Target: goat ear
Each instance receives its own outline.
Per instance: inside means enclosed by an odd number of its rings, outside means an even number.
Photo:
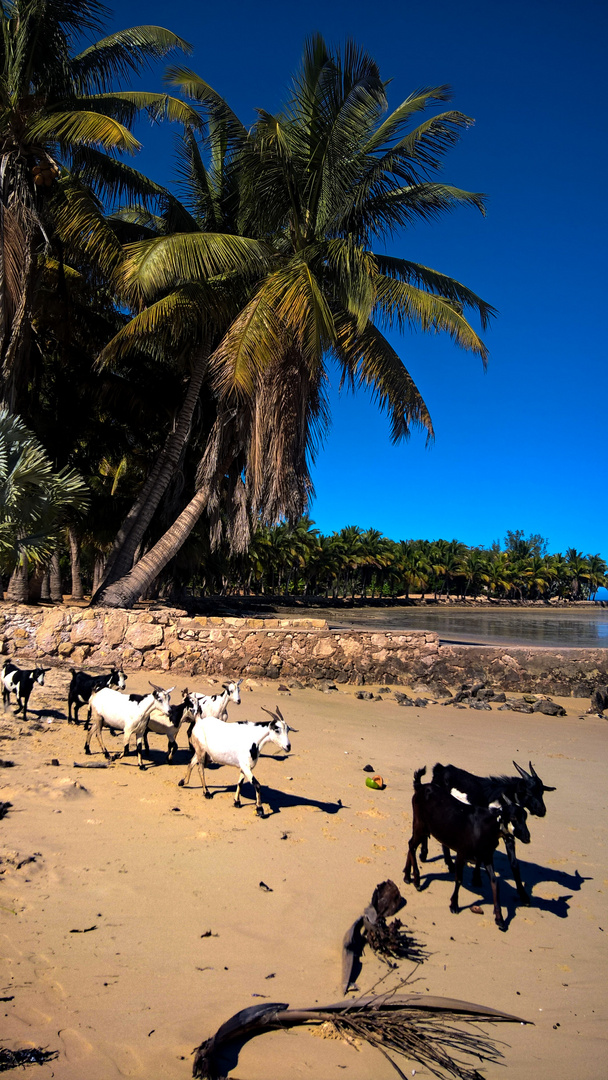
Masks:
[[[527,773],[525,769],[524,769],[516,763],[518,762],[513,761],[513,764],[519,773],[521,777],[525,779],[529,778],[529,774]]]
[[[556,788],[551,786],[547,786],[543,784],[543,792],[551,792],[556,790]]]

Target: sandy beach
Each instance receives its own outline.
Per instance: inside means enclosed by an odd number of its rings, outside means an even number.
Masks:
[[[195,772],[189,788],[177,787],[188,760],[184,730],[176,766],[165,765],[166,741],[152,734],[153,761],[142,774],[134,755],[103,770],[74,768],[83,756],[84,730],[66,723],[67,672],[54,668],[32,695],[32,721],[26,725],[5,713],[0,723],[0,756],[15,766],[1,771],[2,799],[13,804],[0,826],[0,888],[2,1044],[11,1048],[33,1045],[59,1051],[56,1060],[30,1070],[33,1077],[98,1080],[137,1076],[181,1080],[191,1075],[191,1051],[235,1011],[266,1000],[306,1006],[340,1000],[341,944],[345,930],[369,903],[375,884],[391,877],[407,899],[399,917],[428,954],[420,966],[404,962],[391,972],[366,948],[357,985],[363,993],[384,976],[387,989],[408,976],[411,990],[462,998],[517,1014],[535,1025],[484,1026],[502,1042],[503,1063],[482,1066],[488,1080],[508,1075],[509,1080],[597,1080],[608,1075],[605,984],[608,938],[607,721],[583,714],[586,700],[558,699],[569,715],[560,718],[429,705],[426,709],[398,707],[389,694],[382,702],[356,700],[352,686],[327,694],[309,688],[279,695],[276,683],[259,683],[246,691],[233,719],[263,719],[261,708],[278,705],[295,731],[289,757],[262,755],[256,773],[264,789],[265,819],[255,817],[250,788],[239,811],[231,803],[236,771],[226,768],[208,771],[213,800],[204,800]],[[452,886],[434,841],[421,871],[429,886],[419,893],[402,881],[410,825],[413,769],[447,760],[478,773],[512,772],[512,759],[527,766],[529,759],[555,792],[546,796],[548,816],[529,819],[533,843],[518,847],[523,879],[533,896],[532,908],[520,906],[504,852],[495,857],[508,931],[501,934],[494,924],[487,879],[480,897],[467,871],[458,917],[448,911]],[[395,1073],[378,1052],[299,1029],[268,1034],[245,1045],[234,1062],[232,1076],[254,1080],[318,1077],[384,1080]],[[129,676],[128,689],[143,692],[149,678],[166,687],[172,681],[166,674]],[[385,791],[371,791],[365,785],[367,763],[385,777]],[[418,1063],[400,1062],[407,1075],[430,1076]],[[103,760],[93,741],[94,760]]]

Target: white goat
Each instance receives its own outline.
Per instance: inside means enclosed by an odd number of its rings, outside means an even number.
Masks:
[[[136,742],[139,768],[144,769],[142,757],[142,744],[151,711],[155,707],[168,718],[170,707],[170,694],[174,687],[165,690],[151,683],[153,692],[141,697],[137,695],[125,695],[116,690],[105,687],[90,697],[91,716],[91,726],[87,734],[84,750],[86,754],[90,754],[90,741],[94,730],[105,757],[110,757],[102,738],[102,729],[104,725],[112,729],[124,732],[123,750],[119,757],[126,756],[132,735],[136,735]]]
[[[199,718],[195,723],[192,738],[194,753],[184,778],[178,782],[180,787],[188,784],[193,767],[197,764],[205,797],[212,798],[206,786],[204,770],[206,754],[215,764],[229,765],[239,768],[240,772],[235,794],[234,805],[240,807],[240,793],[243,780],[247,780],[254,786],[256,799],[256,815],[264,817],[260,784],[253,774],[262,747],[270,741],[286,752],[290,752],[289,727],[276,706],[276,714],[263,708],[272,718],[270,722],[241,721],[229,724],[216,717],[208,716]]]
[[[225,683],[221,694],[207,695],[196,693],[190,695],[196,702],[196,718],[210,716],[227,721],[227,705],[230,700],[239,706],[241,704],[240,689],[242,679],[235,682]],[[188,740],[190,744],[195,721],[193,719],[188,728]]]

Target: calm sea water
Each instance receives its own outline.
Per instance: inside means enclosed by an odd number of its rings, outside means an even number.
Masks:
[[[332,627],[403,631],[409,629],[437,631],[442,641],[463,643],[529,645],[557,647],[608,648],[608,609],[599,608],[566,610],[518,609],[457,609],[424,607],[420,608],[372,608],[347,610],[326,608],[312,609],[290,608],[294,615],[325,618]],[[287,614],[287,609],[281,609],[280,614]]]

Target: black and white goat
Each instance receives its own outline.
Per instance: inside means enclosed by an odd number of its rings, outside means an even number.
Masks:
[[[110,756],[103,742],[102,730],[104,726],[124,732],[123,751],[118,757],[123,757],[127,754],[131,737],[135,734],[139,769],[145,769],[142,757],[143,739],[151,712],[155,708],[168,717],[170,706],[170,694],[174,687],[165,690],[151,683],[152,692],[142,697],[138,695],[129,696],[107,687],[100,690],[91,696],[90,702],[91,714],[91,725],[86,738],[84,750],[86,754],[90,754],[90,741],[94,731],[106,759]]]
[[[44,674],[51,669],[39,668],[26,670],[20,669],[11,662],[7,660],[3,665],[0,680],[2,684],[3,704],[5,709],[9,707],[11,694],[15,694],[17,702],[16,714],[23,710],[23,720],[27,721],[27,707],[34,684],[44,685]]]
[[[68,691],[68,723],[78,723],[78,712],[81,706],[88,705],[92,694],[106,687],[124,690],[126,683],[126,677],[122,669],[112,668],[109,674],[94,676],[75,669],[70,669],[72,677]],[[89,720],[87,715],[87,728]]]
[[[455,798],[466,804],[488,808],[498,808],[500,798],[503,794],[512,802],[524,808],[533,816],[544,817],[547,812],[543,797],[544,793],[554,791],[554,787],[545,786],[530,761],[530,773],[513,761],[519,776],[496,776],[480,777],[450,764],[446,766],[437,763],[433,769],[432,783],[447,791]],[[509,834],[504,836],[505,847],[519,896],[523,904],[530,905],[531,900],[522,883],[515,847],[515,838]],[[473,883],[480,885],[480,872],[478,863],[474,869]],[[428,852],[426,842],[423,842],[420,855],[422,861],[426,860]],[[449,869],[453,869],[449,851],[444,850],[444,857]]]
[[[227,707],[230,701],[238,705],[241,705],[240,688],[243,679],[237,681],[222,684],[222,693],[210,695],[193,692],[191,696],[196,702],[196,717],[213,717],[226,721],[228,716]],[[195,721],[192,721],[188,728],[188,740],[190,744]]]
[[[264,816],[261,798],[261,787],[253,772],[262,748],[269,743],[273,743],[286,752],[292,750],[289,735],[291,729],[284,720],[277,705],[275,714],[263,708],[271,717],[270,722],[239,721],[231,724],[213,716],[198,717],[192,735],[193,755],[184,778],[179,781],[179,786],[187,786],[195,763],[198,767],[205,798],[213,797],[207,788],[204,771],[206,756],[215,764],[234,766],[240,770],[234,801],[235,807],[240,807],[240,793],[242,784],[245,779],[253,785],[255,791],[257,816]]]
[[[168,716],[164,716],[162,712],[155,706],[150,714],[143,738],[143,742],[146,756],[150,756],[148,737],[148,731],[167,736],[168,742],[167,763],[172,765],[177,748],[177,736],[181,725],[188,717],[193,725],[197,718],[197,703],[194,696],[186,688],[182,691],[183,699],[179,705],[175,704],[170,705]],[[144,695],[130,694],[129,699],[136,702],[143,700]]]
[[[501,835],[514,835],[524,843],[531,842],[526,822],[527,812],[503,794],[498,799],[500,809],[495,810],[464,804],[434,783],[422,784],[421,777],[427,772],[425,767],[414,772],[413,825],[404,872],[404,881],[410,884],[412,867],[415,888],[420,890],[420,876],[416,856],[417,847],[432,834],[444,847],[456,851],[455,888],[450,901],[450,911],[459,913],[458,896],[466,861],[479,862],[485,866],[491,882],[495,920],[500,929],[505,928],[499,901],[499,887],[494,870],[493,857]]]

